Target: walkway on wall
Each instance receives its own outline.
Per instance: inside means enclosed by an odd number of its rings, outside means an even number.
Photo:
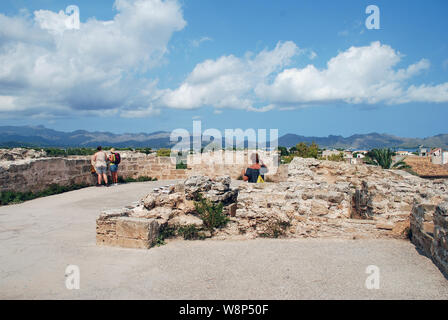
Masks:
[[[143,299],[345,299],[448,299],[448,282],[429,259],[419,254],[410,242],[397,240],[348,240],[314,239],[279,240],[262,239],[251,241],[174,241],[165,246],[148,250],[135,250],[100,247],[95,246],[95,220],[101,210],[124,206],[139,199],[156,186],[167,185],[167,181],[130,184],[108,188],[90,188],[36,200],[17,205],[0,208],[0,299],[60,299],[124,299],[128,298]],[[65,286],[65,270],[68,265],[76,265],[80,267],[81,290],[67,290]],[[380,290],[370,290],[365,288],[366,268],[370,265],[377,265],[380,271]]]

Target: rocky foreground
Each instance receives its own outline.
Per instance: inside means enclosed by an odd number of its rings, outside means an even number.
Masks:
[[[212,236],[205,231],[203,223],[195,209],[195,203],[198,199],[198,194],[214,203],[224,203],[223,212],[230,218],[226,226],[215,231],[213,237],[219,239],[251,239],[259,237],[291,237],[295,238],[312,237],[363,238],[377,238],[386,237],[403,238],[408,237],[410,214],[414,205],[422,202],[437,205],[447,199],[448,183],[443,180],[435,181],[422,179],[403,171],[382,169],[374,166],[356,165],[311,159],[295,158],[289,167],[288,181],[279,183],[252,184],[242,183],[236,187],[232,187],[230,177],[220,177],[213,179],[203,176],[193,176],[178,184],[155,190],[142,199],[138,204],[126,208],[102,213],[98,220],[97,239],[100,244],[137,247],[150,247],[155,240],[161,227],[184,227],[193,225],[207,236]],[[146,230],[149,224],[154,232],[151,236]],[[146,224],[139,228],[140,223]]]

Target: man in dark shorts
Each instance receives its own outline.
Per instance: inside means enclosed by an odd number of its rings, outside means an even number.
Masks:
[[[248,168],[244,171],[243,169],[242,174],[242,176],[244,181],[248,181],[250,183],[257,183],[260,175],[264,182],[264,176],[268,171],[267,167],[263,163],[259,158],[259,154],[254,154],[250,157],[252,158],[253,164]]]

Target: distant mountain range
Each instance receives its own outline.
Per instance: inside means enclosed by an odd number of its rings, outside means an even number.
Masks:
[[[0,147],[17,147],[21,146],[36,147],[95,147],[99,145],[106,146],[112,146],[120,148],[129,147],[137,148],[140,147],[163,148],[171,147],[174,144],[170,142],[170,132],[139,133],[135,134],[116,134],[108,132],[90,132],[82,130],[71,132],[63,132],[50,129],[40,126],[0,126]],[[330,148],[342,148],[367,149],[387,147],[392,148],[415,148],[421,145],[428,147],[437,147],[448,148],[448,134],[442,134],[431,137],[423,138],[404,138],[386,134],[371,133],[369,134],[357,134],[349,137],[335,136],[331,135],[327,137],[309,137],[293,134],[287,134],[279,138],[279,146],[291,147],[300,142],[305,142],[310,143],[314,141],[321,147]]]

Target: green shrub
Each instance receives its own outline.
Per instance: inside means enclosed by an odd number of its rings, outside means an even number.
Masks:
[[[68,186],[62,186],[55,184],[53,184],[44,190],[35,193],[31,192],[20,192],[8,191],[0,192],[0,205],[15,204],[39,198],[63,193],[76,190],[83,188],[89,187],[89,185],[78,185],[76,184]]]
[[[153,181],[157,181],[157,178],[148,177],[146,176],[142,176],[137,178],[133,178],[129,177],[128,178],[124,178],[121,176],[118,177],[118,182],[123,184],[127,183],[144,182]]]
[[[287,227],[291,224],[283,222],[282,222],[278,221],[271,221],[266,225],[265,232],[261,234],[261,237],[272,238],[278,238],[281,236],[285,235]]]
[[[188,225],[186,226],[182,226],[177,229],[178,235],[182,236],[184,239],[185,240],[196,240],[198,239],[203,240],[204,238],[205,237],[199,233],[200,229],[195,225]]]
[[[197,194],[198,201],[195,201],[195,208],[203,222],[206,229],[213,235],[215,228],[222,228],[228,223],[229,219],[223,212],[223,203],[215,204],[208,200],[203,198],[201,194]]]
[[[169,149],[164,148],[157,150],[157,156],[160,157],[170,157],[171,155],[171,150]]]
[[[181,161],[180,163],[176,164],[176,169],[178,170],[183,169],[187,169],[187,164],[183,164],[185,163]]]

